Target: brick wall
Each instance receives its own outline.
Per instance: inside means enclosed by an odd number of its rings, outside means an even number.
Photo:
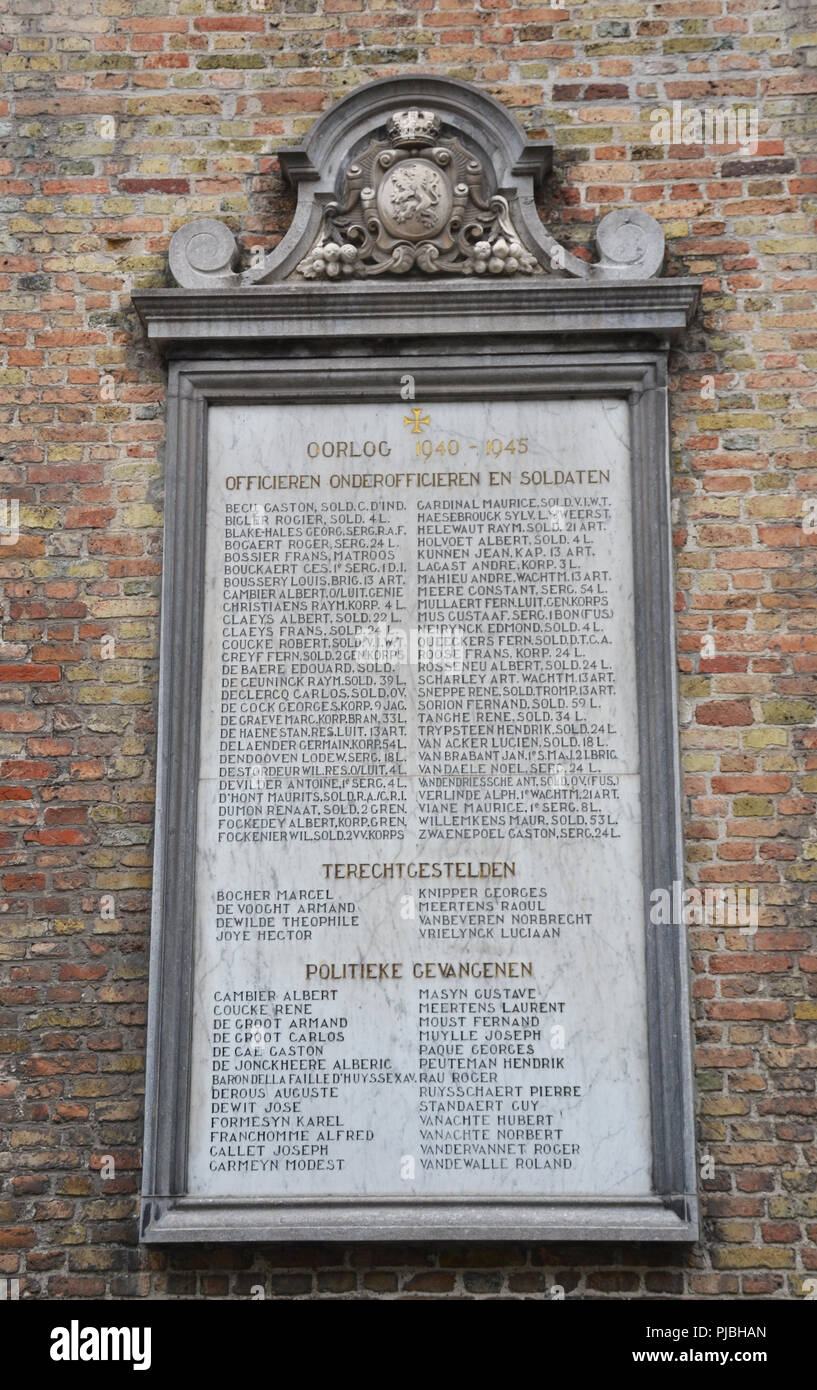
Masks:
[[[817,686],[815,367],[817,157],[807,107],[817,87],[817,15],[807,0],[585,0],[560,9],[490,0],[266,0],[85,0],[0,0],[2,243],[0,247],[0,497],[20,500],[20,539],[0,547],[4,596],[0,656],[0,1056],[0,1276],[19,1279],[22,1297],[239,1297],[260,1283],[277,1296],[551,1297],[559,1284],[568,1296],[802,1297],[809,1270],[817,1274],[816,1138]],[[688,881],[759,888],[759,931],[691,928],[705,1234],[695,1249],[563,1246],[144,1249],[136,1243],[150,883],[163,464],[163,375],[128,300],[132,287],[163,284],[169,235],[183,220],[210,214],[231,223],[246,249],[278,241],[293,212],[272,151],[300,139],[331,101],[371,78],[414,71],[469,78],[507,104],[532,135],[554,139],[557,166],[541,213],[570,248],[582,248],[605,211],[637,202],[664,223],[670,272],[704,277],[703,315],[671,363]],[[757,151],[651,143],[649,111],[676,101],[691,108],[749,106],[760,114]]]

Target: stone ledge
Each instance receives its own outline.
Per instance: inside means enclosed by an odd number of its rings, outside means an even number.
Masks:
[[[698,1207],[696,1194],[605,1199],[584,1199],[493,1203],[436,1201],[347,1203],[216,1199],[206,1200],[145,1194],[142,1199],[140,1242],[150,1244],[233,1242],[292,1243],[300,1240],[382,1242],[431,1240],[462,1241],[604,1241],[694,1243],[699,1236]]]
[[[435,281],[388,283],[308,284],[270,284],[251,288],[142,290],[133,293],[133,301],[153,345],[165,352],[223,342],[362,338],[387,335],[409,338],[479,334],[509,337],[520,335],[567,335],[597,339],[600,335],[645,334],[662,341],[679,339],[692,319],[700,298],[700,280],[681,278],[610,282],[544,279],[500,283]]]

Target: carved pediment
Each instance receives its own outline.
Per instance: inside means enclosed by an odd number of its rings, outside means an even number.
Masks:
[[[232,231],[212,218],[185,223],[172,237],[169,260],[173,276],[182,287],[253,287],[280,281],[299,282],[473,276],[485,279],[532,276],[586,279],[648,279],[662,267],[665,241],[659,223],[639,208],[618,209],[603,218],[595,235],[601,258],[593,264],[565,250],[540,221],[533,195],[551,167],[551,144],[529,141],[516,120],[494,99],[465,82],[436,77],[396,77],[367,84],[337,103],[317,121],[304,148],[285,150],[278,155],[286,178],[299,192],[294,223],[280,244],[242,270]]]

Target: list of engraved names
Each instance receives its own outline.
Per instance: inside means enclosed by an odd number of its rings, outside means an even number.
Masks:
[[[203,1195],[426,1198],[632,1193],[649,1187],[649,1109],[646,1061],[637,707],[634,664],[629,431],[626,404],[615,399],[422,404],[382,403],[213,407],[208,438],[206,585],[197,842],[194,1041],[189,1188]]]

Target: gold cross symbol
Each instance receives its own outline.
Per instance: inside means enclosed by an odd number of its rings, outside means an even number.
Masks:
[[[430,424],[430,416],[422,414],[422,407],[414,407],[412,410],[412,416],[404,416],[404,425],[408,426],[412,426],[411,434],[421,434],[422,426]]]

